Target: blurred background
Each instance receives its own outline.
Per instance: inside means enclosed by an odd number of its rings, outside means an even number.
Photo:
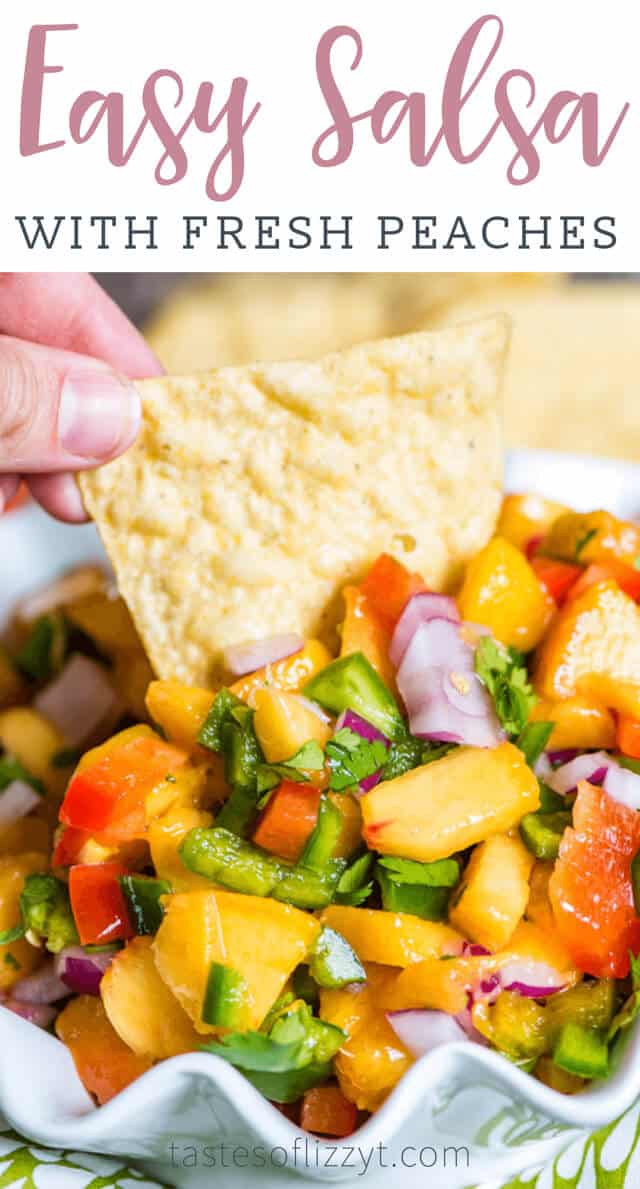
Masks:
[[[571,278],[563,275],[494,273],[204,275],[133,273],[104,273],[96,277],[142,329],[169,373],[182,373],[225,365],[279,359],[313,357],[368,339],[439,327],[502,311],[512,318],[513,334],[504,392],[505,430],[507,445],[559,449],[631,459],[640,459],[640,284],[628,277]]]

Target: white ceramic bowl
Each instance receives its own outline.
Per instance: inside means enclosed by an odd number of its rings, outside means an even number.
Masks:
[[[417,1062],[376,1115],[345,1145],[318,1143],[298,1130],[224,1061],[198,1052],[161,1063],[106,1106],[96,1110],[80,1083],[68,1051],[55,1039],[0,1008],[0,1109],[15,1130],[43,1145],[123,1156],[138,1162],[170,1184],[193,1187],[208,1185],[216,1175],[222,1185],[270,1188],[290,1180],[285,1168],[314,1179],[366,1181],[367,1189],[385,1185],[397,1167],[403,1186],[446,1185],[448,1189],[489,1180],[498,1183],[552,1157],[577,1133],[609,1123],[628,1108],[640,1092],[640,1031],[634,1030],[617,1072],[607,1081],[575,1097],[563,1097],[522,1072],[494,1052],[463,1043],[439,1050]],[[545,452],[517,451],[507,457],[506,484],[509,490],[536,491],[583,509],[602,506],[627,517],[640,516],[640,470],[626,463]],[[24,507],[0,521],[0,555],[3,559],[0,617],[19,595],[77,561],[102,556],[94,529],[69,529],[54,524],[33,507]]]

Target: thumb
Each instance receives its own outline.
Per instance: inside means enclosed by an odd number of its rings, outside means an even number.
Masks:
[[[0,474],[17,472],[32,473],[82,470],[113,459],[133,443],[140,427],[141,415],[140,397],[132,384],[99,361],[92,358],[0,336]]]

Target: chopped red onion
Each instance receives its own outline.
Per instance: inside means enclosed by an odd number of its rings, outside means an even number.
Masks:
[[[472,717],[479,718],[488,718],[493,712],[493,703],[487,690],[475,672],[466,672],[458,673],[452,670],[445,670],[443,682],[444,691],[450,704],[455,708]]]
[[[57,1009],[50,1005],[25,1003],[13,998],[0,1001],[1,1005],[33,1024],[41,1028],[46,1029],[51,1025],[57,1014]]]
[[[362,779],[359,784],[359,789],[362,794],[368,792],[380,782],[382,774],[382,770],[380,769],[377,771]]]
[[[388,748],[390,740],[370,722],[349,708],[341,713],[336,723],[336,732],[342,728],[347,728],[368,742],[379,741],[383,742]]]
[[[469,1001],[466,1007],[460,1012],[456,1013],[453,1017],[466,1034],[468,1040],[486,1047],[489,1042],[475,1027],[473,1023],[472,1010],[472,1000],[469,996]]]
[[[12,825],[23,818],[32,811],[41,800],[41,796],[35,791],[33,787],[24,781],[17,779],[10,782],[0,794],[0,826],[4,827]]]
[[[540,780],[548,784],[549,777],[553,774],[554,769],[547,754],[543,751],[536,761],[533,768],[534,773],[538,778]]]
[[[395,627],[389,651],[389,656],[395,668],[399,667],[413,637],[420,625],[436,618],[450,621],[454,623],[460,623],[460,616],[454,599],[444,595],[427,592],[423,592],[410,597]]]
[[[255,641],[250,641],[227,647],[223,654],[225,666],[234,676],[239,677],[257,670],[281,660],[301,650],[304,646],[304,640],[297,634],[289,633],[274,636]]]
[[[406,709],[409,716],[420,709],[433,698],[440,698],[444,691],[443,683],[445,671],[441,666],[417,672],[403,682],[402,697]]]
[[[55,962],[56,973],[62,981],[70,990],[80,994],[98,995],[100,983],[103,975],[110,965],[118,947],[113,947],[108,950],[93,953],[89,953],[80,946],[64,948],[57,956]]]
[[[640,775],[630,770],[617,766],[612,763],[609,767],[604,778],[603,788],[615,800],[633,810],[640,810]]]
[[[468,990],[468,1009],[470,1010],[475,1002],[494,1003],[502,989],[499,972],[488,973],[475,985]],[[490,957],[492,952],[482,945],[465,940],[462,944],[461,953],[462,958]],[[463,1028],[465,1024],[461,1021]]]
[[[494,1003],[502,989],[500,977],[499,973],[494,973],[486,978],[482,979],[478,985],[472,992],[472,998],[474,1003],[479,1002]]]
[[[474,671],[474,650],[461,638],[459,625],[438,617],[420,625],[411,640],[397,673],[397,682],[400,692],[404,698],[403,685],[417,673],[422,674],[428,669],[436,667],[445,667],[454,671]]]
[[[69,746],[76,747],[82,744],[108,720],[113,720],[119,709],[119,700],[109,680],[107,672],[103,666],[81,654],[75,654],[70,657],[60,674],[39,693],[33,704],[35,709],[49,720],[60,732]]]
[[[538,998],[545,998],[562,990],[567,986],[567,981],[557,970],[543,962],[513,959],[500,968],[500,982],[503,990],[514,991],[525,997]]]
[[[415,727],[412,727],[412,732],[416,738],[420,738],[430,742],[453,744],[462,745],[465,741],[462,734],[441,729],[434,731],[420,732],[420,724],[418,720]]]
[[[82,959],[69,957],[66,961],[64,981],[71,990],[81,994],[98,995],[103,972],[92,964]]]
[[[555,765],[559,765],[567,763],[574,759],[580,754],[579,749],[573,748],[567,748],[558,750],[548,751],[546,754],[551,764]]]
[[[479,943],[475,943],[464,940],[462,945],[461,954],[464,957],[490,956],[491,951]]]
[[[569,762],[558,767],[547,777],[546,782],[554,791],[562,795],[572,792],[583,779],[594,784],[601,784],[609,768],[616,765],[610,756],[603,751],[592,753],[584,753]]]
[[[482,747],[495,747],[506,737],[497,719],[492,699],[474,671],[474,647],[463,638],[466,625],[439,618],[434,618],[419,625],[408,647],[397,675],[397,684],[409,717],[410,729],[415,736],[435,741],[460,743]]]
[[[517,993],[524,997],[528,997],[538,999],[543,999],[565,989],[566,984],[558,986],[533,985],[524,983],[516,980],[503,989]]]
[[[421,1056],[443,1045],[458,1042],[468,1042],[468,1035],[454,1017],[442,1011],[430,1010],[409,1010],[385,1013],[387,1020],[405,1047],[417,1057]]]
[[[33,974],[18,981],[12,988],[12,997],[24,1004],[51,1004],[69,995],[69,988],[62,980],[56,972],[54,961],[51,960]]]
[[[409,721],[412,734],[419,738],[424,738],[432,741],[451,742],[486,748],[495,747],[506,737],[497,719],[492,704],[488,704],[485,717],[480,717],[468,714],[452,704],[447,695],[443,680],[443,686],[441,694],[430,698],[423,707],[410,714]]]

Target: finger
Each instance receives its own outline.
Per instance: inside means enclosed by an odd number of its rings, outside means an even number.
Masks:
[[[162,374],[162,367],[142,336],[93,278],[87,274],[71,273],[0,273],[0,333],[58,348],[70,350],[102,359],[117,371],[131,378],[141,378]]]
[[[25,477],[32,495],[46,512],[58,519],[67,523],[77,524],[86,522],[89,518],[84,507],[80,491],[75,477],[69,473],[52,475],[30,475]]]
[[[135,441],[141,420],[140,398],[133,384],[97,360],[0,336],[0,473],[36,473],[73,471],[88,468],[113,459]]]
[[[5,512],[17,493],[20,483],[20,477],[12,475],[0,476],[0,517]]]

